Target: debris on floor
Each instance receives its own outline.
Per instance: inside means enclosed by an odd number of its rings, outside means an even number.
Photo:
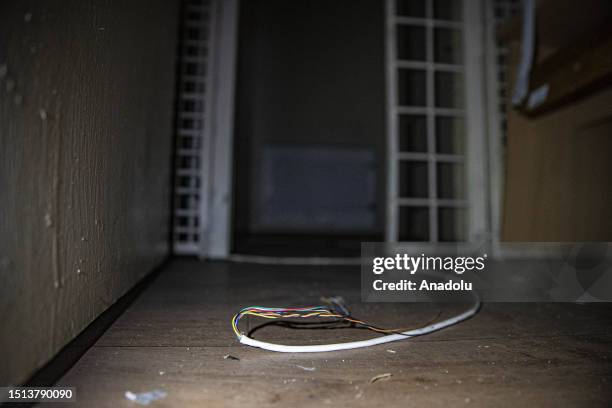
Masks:
[[[240,358],[237,357],[229,354],[225,354],[223,358],[227,360],[227,359],[232,360],[240,361]]]
[[[152,391],[141,393],[134,393],[130,391],[125,391],[125,397],[129,400],[137,403],[141,405],[148,405],[152,402],[161,399],[165,398],[168,394],[164,391],[160,390],[152,390]]]
[[[375,376],[371,378],[369,383],[372,384],[379,381],[384,381],[390,379],[391,376],[392,378],[392,374],[390,373],[383,373],[385,374],[380,374]]]
[[[316,369],[316,367],[307,367],[299,365],[297,365],[297,367],[305,371],[315,371]]]
[[[389,353],[395,354],[397,352],[395,350],[387,349],[386,351]]]

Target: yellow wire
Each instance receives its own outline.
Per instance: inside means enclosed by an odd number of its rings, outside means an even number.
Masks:
[[[382,333],[389,333],[405,331],[411,328],[397,329],[382,329],[371,326],[363,321],[351,318],[343,315],[335,314],[329,311],[321,310],[323,311],[313,311],[306,314],[293,313],[291,314],[285,315],[275,312],[258,312],[247,310],[235,315],[232,319],[232,326],[234,331],[239,338],[242,335],[236,324],[236,318],[247,315],[269,319],[288,318],[326,317],[341,318],[349,322],[362,325],[371,330]]]

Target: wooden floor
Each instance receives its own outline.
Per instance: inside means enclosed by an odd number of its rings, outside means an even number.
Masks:
[[[65,404],[70,407],[139,407],[124,397],[125,391],[139,392],[162,390],[168,394],[165,398],[151,403],[150,407],[261,407],[432,406],[584,407],[582,406],[612,406],[612,308],[608,305],[546,304],[485,304],[477,317],[454,327],[423,337],[361,350],[302,355],[275,353],[246,347],[238,344],[230,327],[230,317],[242,307],[250,305],[275,306],[306,305],[317,303],[320,295],[343,295],[356,315],[383,325],[402,326],[422,323],[436,316],[439,309],[432,305],[390,304],[360,304],[359,299],[359,270],[355,267],[278,267],[244,264],[204,263],[180,258],[172,263],[57,384],[77,387],[78,404]],[[256,332],[255,337],[294,344],[367,338],[371,333],[355,329],[321,330],[300,330],[268,326]],[[387,373],[392,375],[389,379],[369,384],[372,377]],[[228,353],[241,360],[223,359]],[[451,307],[445,306],[442,314],[449,314]]]

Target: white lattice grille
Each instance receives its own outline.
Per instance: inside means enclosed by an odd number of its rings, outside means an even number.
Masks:
[[[390,155],[387,241],[422,241],[433,242],[466,240],[466,216],[467,198],[465,180],[465,123],[464,6],[462,1],[422,0],[387,0],[387,58],[389,146]]]
[[[200,234],[200,202],[202,163],[202,149],[205,139],[208,118],[206,114],[208,92],[210,88],[208,80],[210,49],[212,4],[212,0],[185,0],[183,5],[179,57],[179,76],[176,130],[175,185],[174,206],[175,210],[174,235],[174,249],[177,254],[197,254],[199,250]]]

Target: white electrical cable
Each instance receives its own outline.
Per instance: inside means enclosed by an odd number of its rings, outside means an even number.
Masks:
[[[474,302],[471,307],[462,313],[442,321],[424,327],[403,332],[399,334],[388,335],[368,340],[332,344],[314,345],[284,345],[260,341],[250,338],[243,334],[239,338],[240,343],[250,346],[278,352],[296,353],[325,352],[361,348],[402,340],[413,337],[428,334],[446,328],[459,323],[468,319],[476,314],[480,308],[481,304],[480,298],[476,292],[472,291]]]

